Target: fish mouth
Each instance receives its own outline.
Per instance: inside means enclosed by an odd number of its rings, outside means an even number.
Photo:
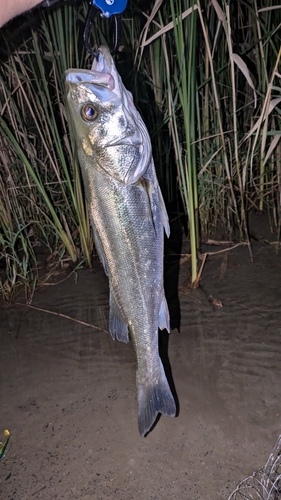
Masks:
[[[112,71],[114,67],[114,63],[110,51],[108,47],[104,45],[102,45],[98,48],[97,53],[97,57],[95,57],[92,64],[91,71],[95,71],[99,73],[107,73],[112,74]]]
[[[121,99],[122,89],[123,85],[114,63],[111,53],[108,47],[102,44],[98,49],[96,58],[94,58],[91,69],[92,72],[99,74],[102,79],[104,78],[104,75],[111,76],[113,83],[112,91],[114,88],[114,93]]]
[[[93,84],[96,86],[104,87],[110,90],[114,90],[118,79],[117,74],[111,54],[109,50],[106,46],[100,46],[98,50],[97,57],[95,57],[92,65],[91,70],[81,69],[70,69],[65,72],[66,84],[86,84],[88,83]]]
[[[110,90],[114,90],[115,86],[115,82],[113,76],[109,73],[96,71],[92,69],[91,70],[77,69],[70,69],[65,72],[66,84],[85,84],[90,83],[96,86],[102,87],[106,88]]]

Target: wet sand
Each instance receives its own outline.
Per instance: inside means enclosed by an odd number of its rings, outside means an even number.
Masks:
[[[11,436],[5,456],[0,463],[0,497],[6,500],[56,499],[79,500],[95,499],[138,500],[182,499],[193,500],[226,500],[239,482],[265,463],[281,430],[281,401],[280,396],[281,350],[280,292],[281,260],[273,247],[263,242],[253,244],[255,262],[251,265],[247,248],[243,246],[207,259],[201,282],[202,289],[191,291],[182,286],[187,278],[189,261],[180,266],[179,283],[175,274],[180,262],[171,256],[166,260],[166,284],[172,324],[181,328],[171,330],[167,352],[167,335],[161,337],[161,350],[169,373],[169,364],[179,404],[179,415],[175,418],[161,417],[146,439],[139,436],[137,426],[135,376],[135,357],[131,342],[127,345],[112,341],[107,331],[108,305],[108,283],[98,262],[93,271],[82,270],[59,284],[39,287],[34,296],[33,306],[70,316],[99,327],[101,331],[61,317],[15,305],[1,307],[1,370],[0,433],[9,428]],[[216,310],[208,300],[209,295],[220,300],[224,306]],[[208,247],[204,250],[215,251],[222,248]],[[181,287],[178,295],[176,290],[178,283]],[[62,273],[56,280],[66,278]]]

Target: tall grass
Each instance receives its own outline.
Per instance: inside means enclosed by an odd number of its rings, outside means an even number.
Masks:
[[[5,38],[7,55],[0,67],[0,115],[1,147],[0,151],[2,200],[0,213],[2,233],[5,238],[5,247],[1,255],[11,254],[11,259],[16,262],[21,260],[23,245],[29,249],[29,271],[36,269],[36,255],[33,249],[40,244],[49,249],[50,255],[60,259],[66,254],[73,263],[83,258],[91,266],[92,241],[86,203],[85,202],[76,152],[69,135],[64,104],[64,71],[71,66],[85,65],[86,53],[80,40],[83,24],[79,21],[80,15],[78,11],[69,6],[51,13],[42,11],[39,29],[29,28],[25,30],[26,39],[17,48]],[[6,290],[8,285],[13,288],[16,278],[11,279],[7,272]],[[19,228],[28,226],[29,232],[20,230],[21,242],[18,241]],[[29,280],[25,280],[25,286],[30,287]]]
[[[123,17],[123,35],[120,54],[115,61],[126,85],[133,91],[136,104],[141,111],[151,134],[158,175],[168,206],[175,206],[178,194],[181,198],[185,217],[188,222],[191,253],[191,286],[197,286],[199,278],[197,253],[201,243],[220,230],[228,239],[246,240],[251,254],[251,241],[248,224],[248,214],[251,209],[268,212],[272,231],[276,233],[276,240],[280,239],[281,212],[280,121],[281,110],[280,63],[281,8],[271,0],[263,2],[188,0],[156,0],[142,12],[140,2],[130,3]],[[74,143],[70,135],[65,112],[64,71],[71,67],[91,67],[91,61],[82,44],[82,34],[87,4],[70,5],[66,3],[51,9],[37,11],[36,23],[30,23],[14,37],[2,28],[0,80],[0,239],[1,258],[6,268],[6,277],[0,286],[4,296],[12,295],[20,284],[33,291],[37,278],[37,249],[39,244],[47,248],[54,261],[67,258],[74,262],[83,259],[90,267],[93,246],[88,215]],[[97,18],[93,33],[93,43],[106,40],[113,44],[108,21]]]
[[[166,77],[162,95],[166,102],[165,117],[169,122],[174,149],[170,151],[177,163],[179,188],[188,218],[192,259],[191,272],[191,286],[198,285],[198,271],[196,261],[196,252],[199,240],[207,239],[208,235],[222,228],[228,238],[246,240],[252,258],[248,221],[248,213],[251,208],[261,211],[267,209],[273,220],[272,228],[280,239],[280,86],[276,83],[280,72],[280,38],[281,8],[270,1],[266,2],[267,7],[259,8],[258,3],[179,0],[175,2],[160,2],[141,39],[142,52],[140,57],[145,57],[145,48],[149,47],[151,56],[151,46],[161,40],[162,53],[157,57],[165,67]]]

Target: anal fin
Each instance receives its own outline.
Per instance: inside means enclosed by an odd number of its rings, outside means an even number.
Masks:
[[[109,327],[109,331],[112,338],[114,340],[116,339],[127,344],[129,341],[128,326],[127,322],[123,319],[118,306],[111,291],[110,296]]]
[[[165,327],[169,333],[170,331],[170,317],[167,303],[165,295],[163,294],[162,302],[161,303],[159,313],[159,318],[158,325],[161,330],[165,329]]]

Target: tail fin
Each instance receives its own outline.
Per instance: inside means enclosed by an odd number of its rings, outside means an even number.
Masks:
[[[176,405],[166,378],[161,361],[160,362],[160,375],[157,383],[151,384],[153,383],[142,384],[138,384],[138,422],[139,432],[142,437],[150,430],[158,414],[160,413],[166,416],[174,417],[176,413]]]

